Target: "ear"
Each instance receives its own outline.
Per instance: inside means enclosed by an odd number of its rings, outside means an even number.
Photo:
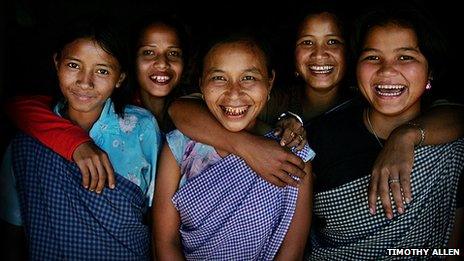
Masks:
[[[119,77],[118,81],[115,86],[117,88],[119,88],[124,80],[125,80],[126,76],[126,75],[125,73],[121,73]]]
[[[273,70],[272,69],[271,74],[269,78],[269,91],[271,91],[272,90],[275,78],[275,70]]]
[[[58,71],[58,64],[59,62],[58,53],[54,53],[53,55],[53,59],[56,71],[57,69]]]

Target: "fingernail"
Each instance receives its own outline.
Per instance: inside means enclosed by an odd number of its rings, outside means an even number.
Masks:
[[[409,204],[411,201],[411,199],[409,198],[405,198],[405,202]]]
[[[387,213],[387,217],[388,219],[392,219],[393,217],[394,216],[390,213]]]
[[[100,194],[102,192],[100,191],[96,191],[97,194]]]
[[[371,215],[375,215],[375,209],[371,207],[370,209],[369,207],[369,211]]]
[[[403,208],[399,207],[398,209],[398,213],[401,214],[403,214],[404,211]]]
[[[285,146],[285,141],[281,141],[280,145],[281,143],[281,146]]]
[[[82,186],[86,189],[88,189],[88,186],[86,185],[84,185]]]
[[[115,185],[114,184],[110,184],[110,189],[114,189],[115,187]]]

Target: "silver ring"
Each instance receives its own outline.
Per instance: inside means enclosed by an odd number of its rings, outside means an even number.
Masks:
[[[388,182],[388,184],[397,183],[401,182],[400,181],[399,179],[389,179]]]

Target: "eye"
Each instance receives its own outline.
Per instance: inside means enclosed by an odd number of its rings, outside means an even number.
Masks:
[[[411,56],[405,55],[401,55],[399,58],[399,60],[404,61],[411,60],[415,59]]]
[[[214,81],[226,81],[226,79],[222,76],[213,76],[211,79]]]
[[[378,57],[380,56],[370,55],[365,57],[361,60],[372,61],[376,61],[380,60],[380,57]]]
[[[299,45],[301,45],[310,46],[314,44],[311,40],[304,40],[299,43]]]
[[[172,50],[174,51],[170,51],[168,54],[169,56],[176,57],[181,57],[182,53],[180,51]]]
[[[97,71],[96,71],[98,74],[107,75],[109,74],[109,71],[105,69],[97,69]]]
[[[74,69],[78,69],[79,67],[79,65],[78,64],[73,62],[70,62],[66,64],[67,66]]]
[[[336,39],[329,39],[327,42],[328,46],[329,45],[341,44],[342,42],[340,40]]]
[[[253,76],[244,76],[242,79],[242,81],[253,81],[257,79]]]
[[[154,51],[150,50],[143,50],[142,53],[142,55],[146,56],[153,55],[154,55]]]

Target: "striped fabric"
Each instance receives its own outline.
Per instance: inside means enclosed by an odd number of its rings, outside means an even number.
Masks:
[[[145,260],[149,258],[150,236],[148,227],[142,223],[143,215],[146,209],[145,204],[145,198],[140,188],[131,182],[116,174],[117,187],[113,190],[105,188],[100,196],[83,188],[81,184],[81,173],[75,164],[69,162],[28,136],[19,134],[13,142],[13,165],[21,206],[21,213],[29,243],[30,260]]]
[[[282,243],[288,229],[294,213],[298,192],[296,188],[288,186],[283,189],[270,184],[261,178],[240,158],[234,155],[229,155],[190,181],[175,194],[173,201],[180,214],[182,224],[180,230],[185,255],[188,260],[272,260],[275,256]],[[314,152],[307,146],[297,154],[306,161],[314,156]]]
[[[374,217],[370,215],[367,204],[367,192],[369,181],[369,175],[334,189],[315,194],[313,212],[315,216],[311,240],[312,251],[307,260],[391,260],[401,258],[397,256],[388,256],[387,249],[392,248],[446,248],[453,227],[456,207],[456,196],[459,179],[463,172],[464,166],[464,139],[455,142],[438,146],[428,146],[415,149],[415,161],[411,178],[413,201],[405,205],[405,214],[399,215],[394,208],[394,219],[388,220],[385,216],[379,199],[377,203],[377,213]],[[410,260],[410,255],[403,257]],[[426,259],[433,257],[420,257]]]

